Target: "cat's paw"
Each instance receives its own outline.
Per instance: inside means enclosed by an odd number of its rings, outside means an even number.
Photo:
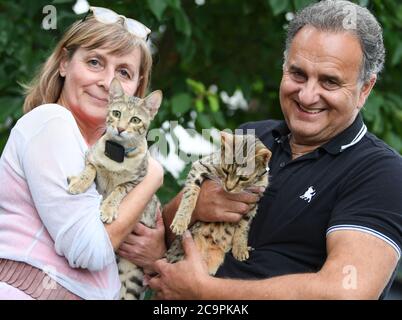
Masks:
[[[117,217],[117,209],[107,204],[103,203],[101,206],[100,211],[100,217],[102,222],[105,223],[109,224],[113,222]]]
[[[174,219],[170,227],[173,233],[177,235],[183,235],[186,230],[187,230],[188,224],[187,222],[182,219]]]
[[[79,177],[75,176],[71,176],[67,178],[68,186],[68,192],[71,194],[78,194],[84,192],[85,190],[83,186],[82,180]]]
[[[249,247],[242,245],[234,245],[232,249],[232,253],[235,258],[239,261],[244,261],[248,259],[249,257]]]

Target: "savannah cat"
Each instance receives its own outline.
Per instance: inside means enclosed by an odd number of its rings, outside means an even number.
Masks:
[[[268,163],[271,156],[271,152],[263,144],[259,139],[252,135],[232,135],[221,131],[221,151],[209,155],[194,163],[188,175],[185,185],[181,202],[170,228],[177,235],[182,235],[189,226],[191,216],[196,204],[202,182],[206,179],[217,181],[227,192],[240,192],[252,187],[261,187],[266,188],[268,184]],[[248,232],[251,222],[257,211],[257,204],[238,223],[220,222],[196,222],[190,229],[195,242],[207,264],[209,274],[214,275],[224,260],[225,253],[232,249],[233,256],[238,260],[242,261],[248,259],[249,255],[248,238]],[[165,256],[169,262],[175,262],[182,259],[183,253],[180,237],[176,237]]]
[[[106,223],[110,223],[117,218],[119,205],[123,198],[137,185],[142,181],[147,172],[149,154],[146,139],[147,131],[151,121],[159,109],[162,99],[162,92],[158,90],[153,92],[144,99],[125,95],[122,87],[118,79],[113,79],[110,86],[109,95],[108,114],[106,120],[106,132],[88,151],[86,155],[85,168],[80,175],[68,178],[69,184],[68,191],[73,194],[83,193],[96,180],[97,189],[103,197],[100,209],[101,220]],[[127,260],[117,257],[117,261],[121,283],[120,298],[126,300],[139,299],[143,289],[142,283],[143,277],[143,270]],[[160,204],[155,194],[142,214],[140,221],[147,226],[154,228],[156,223],[156,211]]]

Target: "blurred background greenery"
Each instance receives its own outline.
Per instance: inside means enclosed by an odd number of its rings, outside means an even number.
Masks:
[[[164,94],[163,104],[153,125],[164,133],[170,129],[163,125],[166,121],[177,121],[183,128],[194,128],[200,133],[202,128],[234,129],[244,122],[271,118],[282,119],[278,98],[278,88],[281,77],[282,56],[286,27],[294,12],[315,0],[126,0],[112,1],[90,1],[90,5],[110,8],[121,14],[137,19],[151,28],[154,53],[154,62],[151,89],[161,89]],[[21,107],[23,100],[22,90],[19,84],[28,82],[54,47],[61,35],[72,22],[83,17],[71,10],[78,0],[20,0],[10,1],[0,0],[0,153],[4,146],[11,128],[22,113]],[[368,7],[377,17],[383,26],[387,57],[385,69],[380,78],[363,111],[364,118],[370,130],[402,154],[402,41],[402,2],[389,0],[359,0],[355,2]],[[188,170],[188,166],[175,175],[166,170],[164,187],[158,192],[164,203],[177,193]],[[42,22],[46,15],[42,10],[49,3],[57,8],[57,29],[47,30],[42,29]],[[180,136],[172,140],[178,144]]]

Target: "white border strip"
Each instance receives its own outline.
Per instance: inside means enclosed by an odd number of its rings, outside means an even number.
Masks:
[[[343,151],[348,148],[356,144],[363,138],[367,131],[367,128],[365,124],[363,124],[363,125],[359,132],[356,136],[352,141],[352,142],[346,145],[341,146],[341,151]]]
[[[398,257],[398,261],[400,259],[401,255],[401,250],[397,244],[391,239],[383,234],[375,230],[365,227],[357,225],[335,225],[337,226],[333,226],[328,229],[326,234],[327,236],[334,231],[341,230],[355,230],[364,232],[370,234],[379,238],[386,242],[394,248],[397,253]]]

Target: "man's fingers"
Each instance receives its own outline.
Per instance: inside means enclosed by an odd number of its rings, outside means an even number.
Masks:
[[[259,196],[257,194],[249,192],[231,193],[227,192],[226,194],[226,198],[229,200],[231,200],[237,202],[242,202],[247,204],[251,204],[255,203],[259,200]]]
[[[222,213],[221,212],[219,220],[222,221],[233,223],[237,223],[238,222],[243,218],[244,214],[233,212],[226,211]]]
[[[249,212],[250,208],[250,204],[242,202],[227,200],[222,202],[222,208],[223,208],[225,212],[231,212],[243,215]]]
[[[182,238],[182,243],[185,255],[185,256],[190,258],[198,254],[199,254],[198,250],[193,239],[191,234],[189,230],[186,230]]]
[[[164,268],[165,268],[168,263],[166,258],[161,259],[157,260],[154,264],[154,268],[155,272],[161,274],[163,269]]]

